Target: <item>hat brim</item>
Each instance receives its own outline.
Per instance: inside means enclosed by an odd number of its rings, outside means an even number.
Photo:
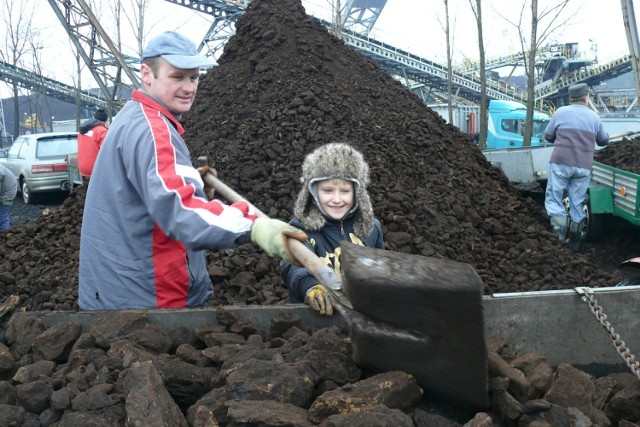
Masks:
[[[161,57],[174,67],[182,69],[196,69],[207,68],[211,67],[216,64],[214,60],[197,55],[196,56],[186,55],[162,55]]]

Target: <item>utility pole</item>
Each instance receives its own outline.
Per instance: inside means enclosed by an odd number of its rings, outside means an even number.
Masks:
[[[6,130],[4,112],[3,103],[1,98],[0,100],[0,148],[3,148],[5,144],[5,140],[9,139]]]
[[[632,0],[621,0],[622,11],[625,29],[631,57],[632,68],[634,77],[636,92],[636,104],[638,98],[640,95],[640,44],[638,36],[637,22],[636,19]]]
[[[333,26],[333,35],[338,38],[342,38],[341,34],[342,32],[342,9],[341,0],[335,0],[333,18],[332,22]]]

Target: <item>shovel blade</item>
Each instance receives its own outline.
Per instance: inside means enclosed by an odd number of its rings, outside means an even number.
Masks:
[[[343,291],[353,305],[353,309],[369,320],[357,319],[354,313],[348,314],[355,362],[375,369],[384,370],[402,370],[413,375],[426,392],[443,401],[464,409],[479,410],[488,408],[488,373],[482,302],[484,284],[473,268],[467,264],[421,256],[374,249],[343,242],[341,256]]]

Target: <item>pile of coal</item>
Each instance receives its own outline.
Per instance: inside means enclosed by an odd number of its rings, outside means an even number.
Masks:
[[[596,151],[594,155],[594,160],[601,163],[636,174],[640,174],[640,139],[627,139],[625,138],[619,141],[612,142],[603,148]]]
[[[554,370],[541,355],[526,354],[506,359],[509,346],[496,337],[494,350],[504,356],[508,367],[520,376],[517,382],[495,373],[490,378],[491,409],[484,412],[467,412],[430,399],[411,374],[400,371],[368,372],[352,363],[350,343],[343,331],[333,326],[306,330],[298,314],[283,312],[271,318],[268,332],[227,310],[217,309],[214,323],[193,329],[182,327],[166,330],[148,320],[147,315],[128,312],[115,312],[92,320],[77,318],[45,324],[43,318],[26,313],[16,313],[10,319],[5,337],[0,344],[0,426],[86,426],[162,425],[199,427],[212,426],[428,426],[615,425],[631,425],[640,421],[637,402],[640,392],[637,379],[630,373],[611,374],[597,379],[569,365],[560,365]]]
[[[616,284],[621,277],[600,269],[584,255],[573,253],[552,234],[544,210],[531,199],[521,197],[498,168],[493,167],[466,137],[380,68],[328,32],[324,26],[307,16],[299,0],[254,1],[236,23],[237,33],[228,42],[218,64],[202,78],[195,105],[185,117],[186,141],[195,160],[206,154],[222,180],[271,217],[288,221],[292,216],[304,156],[319,145],[334,141],[348,142],[363,152],[371,168],[370,192],[376,216],[382,221],[387,250],[440,258],[471,264],[486,284],[486,293],[567,289],[577,286],[602,287]],[[59,207],[34,222],[18,225],[0,236],[0,302],[12,295],[20,295],[20,305],[28,310],[77,310],[78,249],[85,190],[81,186]],[[271,305],[287,303],[287,292],[279,274],[279,261],[268,257],[251,243],[235,249],[208,252],[209,273],[216,289],[212,305]]]
[[[451,126],[374,63],[366,59],[307,16],[298,0],[254,1],[237,23],[237,32],[228,42],[218,65],[201,80],[196,105],[186,119],[186,138],[194,156],[207,155],[218,171],[220,178],[270,216],[286,220],[291,219],[304,156],[319,145],[334,141],[349,142],[364,153],[372,172],[370,191],[376,216],[382,221],[387,249],[468,263],[476,269],[485,282],[487,293],[570,288],[581,283],[596,287],[617,282],[609,273],[601,271],[585,258],[571,252],[551,234],[546,214],[539,205],[519,194],[500,171],[491,165],[463,133]],[[271,261],[271,271],[259,279],[261,283],[277,276],[277,261]],[[224,263],[225,254],[211,258],[213,265]]]

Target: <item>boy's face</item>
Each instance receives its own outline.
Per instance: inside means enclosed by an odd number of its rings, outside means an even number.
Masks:
[[[338,220],[342,219],[351,209],[354,204],[354,187],[353,182],[341,179],[327,179],[329,180],[320,181],[317,188],[318,192],[318,199],[324,212],[332,218]]]
[[[166,61],[162,60],[157,68],[155,75],[152,69],[146,64],[142,64],[141,69],[141,75],[145,90],[168,108],[172,112],[179,115],[189,111],[194,101],[199,80],[199,69],[180,69],[173,66]]]

